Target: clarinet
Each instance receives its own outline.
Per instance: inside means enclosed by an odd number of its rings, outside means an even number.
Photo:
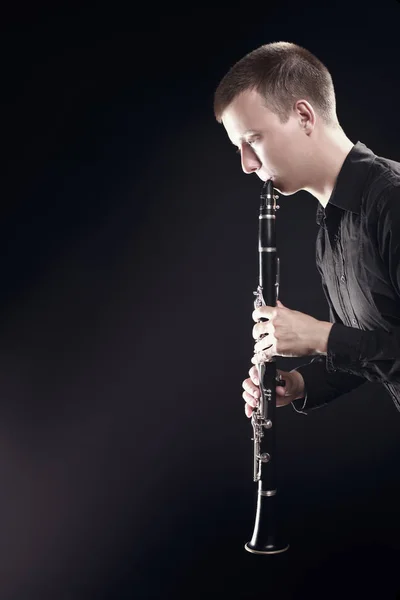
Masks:
[[[290,547],[282,538],[278,530],[277,506],[276,457],[275,447],[276,433],[276,385],[285,385],[285,381],[277,376],[276,359],[274,355],[267,362],[257,362],[260,393],[259,404],[253,411],[252,418],[254,449],[254,469],[253,480],[258,483],[257,504],[254,528],[251,541],[245,544],[245,550],[255,554],[273,554],[282,553]],[[277,256],[275,222],[275,213],[278,208],[272,180],[270,179],[264,183],[260,197],[259,224],[259,284],[257,290],[253,293],[256,297],[254,304],[255,308],[266,305],[275,307],[278,299],[279,283],[279,260]],[[263,318],[258,322],[267,320]]]

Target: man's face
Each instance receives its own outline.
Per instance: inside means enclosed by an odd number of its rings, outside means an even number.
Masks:
[[[255,91],[247,91],[242,93],[227,107],[222,116],[222,122],[232,143],[239,149],[243,171],[247,173],[255,172],[262,181],[272,178],[276,189],[284,195],[294,194],[306,184],[307,172],[310,167],[309,162],[310,154],[309,139],[301,125],[308,116],[294,110],[289,119],[285,124],[280,123],[279,117],[264,106],[262,97]]]

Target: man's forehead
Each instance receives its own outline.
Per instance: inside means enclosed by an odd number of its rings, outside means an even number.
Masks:
[[[259,132],[265,121],[268,111],[263,103],[263,99],[256,91],[246,91],[237,96],[227,108],[222,116],[222,121],[232,142],[240,141],[245,137]]]
[[[258,134],[259,130],[253,128],[249,129],[242,130],[237,126],[233,127],[231,123],[223,121],[223,123],[227,132],[228,136],[234,145],[238,144],[243,141],[250,136]]]
[[[236,144],[251,136],[259,133],[263,125],[263,121],[260,116],[252,115],[242,115],[234,111],[227,110],[222,118],[222,122],[232,143]]]

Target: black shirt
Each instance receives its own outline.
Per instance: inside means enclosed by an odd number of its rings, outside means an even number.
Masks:
[[[338,175],[335,186],[325,209],[319,203],[315,220],[319,226],[316,242],[316,262],[329,308],[332,327],[329,335],[326,355],[318,355],[308,363],[297,368],[304,378],[306,397],[292,403],[294,407],[304,413],[327,404],[335,398],[359,386],[367,381],[382,382],[400,412],[400,163],[376,155],[361,142],[357,142],[347,156]]]

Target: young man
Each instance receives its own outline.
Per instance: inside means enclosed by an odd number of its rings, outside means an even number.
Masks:
[[[276,42],[259,47],[234,64],[217,86],[214,101],[214,113],[217,121],[223,125],[232,143],[237,146],[244,172],[257,174],[262,181],[272,178],[276,190],[283,195],[291,195],[305,189],[319,200],[316,219],[319,227],[316,243],[317,266],[330,310],[330,322],[319,321],[310,316],[284,307],[279,301],[277,307],[262,307],[253,312],[254,321],[266,316],[269,320],[253,327],[255,341],[264,333],[269,334],[255,343],[253,363],[272,355],[294,357],[317,355],[312,361],[289,372],[278,371],[286,381],[286,391],[277,386],[277,406],[291,403],[297,411],[306,414],[368,381],[380,381],[400,411],[400,163],[376,155],[361,142],[354,143],[349,140],[338,122],[334,87],[330,73],[320,60],[306,49],[288,42]],[[250,417],[259,395],[257,371],[254,365],[243,383],[246,416]]]

